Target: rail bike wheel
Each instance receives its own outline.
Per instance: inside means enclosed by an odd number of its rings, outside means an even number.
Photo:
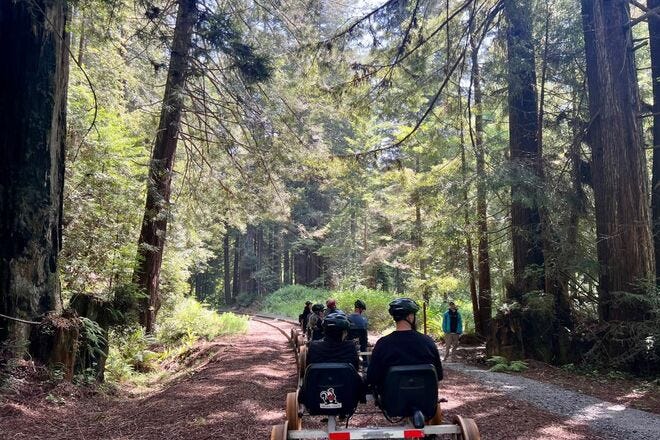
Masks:
[[[427,424],[430,425],[441,425],[443,420],[441,407],[440,403],[438,403],[435,415],[429,420]]]
[[[454,423],[460,426],[461,430],[461,440],[480,440],[480,433],[478,427],[473,419],[460,416],[454,416]]]
[[[284,424],[273,425],[271,432],[270,440],[286,440],[288,435],[288,431],[287,422],[282,423]]]
[[[306,346],[302,346],[300,350],[300,351],[298,359],[298,371],[300,379],[304,378],[305,371],[307,364],[306,360],[307,356],[307,348]]]
[[[301,430],[301,419],[298,413],[298,405],[297,392],[291,392],[287,394],[286,403],[286,413],[288,428],[288,430]]]

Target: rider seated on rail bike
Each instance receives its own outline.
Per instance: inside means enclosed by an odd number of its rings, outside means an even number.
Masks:
[[[322,316],[324,308],[323,304],[314,304],[311,309],[312,313],[309,315],[307,323],[307,333],[309,341],[319,340],[323,338],[323,329],[322,325],[323,321],[323,316]]]
[[[312,341],[309,346],[307,356],[307,364],[332,362],[335,363],[348,363],[354,366],[357,371],[358,367],[358,353],[354,342],[346,339],[350,327],[350,323],[345,313],[340,311],[329,314],[323,320],[322,324],[324,335],[322,340]]]
[[[338,312],[342,312],[343,314],[343,311],[337,308],[335,299],[329,299],[326,301],[326,305],[325,316],[326,316],[332,313]]]
[[[401,366],[430,364],[434,366],[438,380],[442,380],[443,372],[439,353],[435,342],[428,336],[418,332],[416,324],[416,317],[419,307],[414,300],[407,298],[397,298],[389,304],[389,312],[396,323],[396,330],[388,335],[380,338],[373,349],[366,380],[368,385],[372,387],[376,393],[383,384],[387,373],[390,367]]]
[[[359,342],[360,351],[364,352],[367,350],[368,334],[367,330],[368,328],[368,322],[367,317],[362,313],[367,309],[366,305],[363,300],[357,299],[354,304],[355,309],[353,313],[348,316],[348,318],[351,324],[347,339],[358,340]],[[367,359],[365,355],[364,360],[365,368],[367,365]]]
[[[301,326],[304,333],[306,333],[309,316],[312,312],[311,308],[312,306],[312,302],[310,301],[306,301],[305,303],[305,307],[303,311],[299,316],[299,323]]]

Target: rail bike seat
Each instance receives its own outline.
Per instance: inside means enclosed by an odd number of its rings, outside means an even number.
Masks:
[[[377,389],[377,403],[387,417],[412,417],[414,421],[421,418],[422,425],[424,420],[428,420],[435,416],[438,403],[438,382],[435,367],[430,364],[397,366],[388,369],[383,385]]]
[[[361,377],[352,365],[347,363],[312,363],[306,369],[304,379],[299,395],[299,402],[303,404],[307,412],[311,415],[339,416],[350,417],[354,413],[359,402],[364,399],[364,385]]]

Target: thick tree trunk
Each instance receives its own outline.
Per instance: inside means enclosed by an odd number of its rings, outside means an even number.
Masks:
[[[171,190],[172,171],[175,157],[183,108],[183,95],[189,64],[188,58],[195,24],[197,20],[197,0],[179,0],[169,68],[159,126],[151,161],[147,186],[147,196],[143,221],[138,246],[138,260],[134,277],[138,286],[143,289],[148,298],[143,302],[140,319],[142,325],[149,334],[153,331],[155,317],[160,307],[159,282],[169,212],[169,202]]]
[[[484,142],[484,127],[482,101],[481,76],[478,56],[479,52],[479,44],[471,37],[471,55],[472,61],[471,72],[474,95],[474,104],[473,108],[474,118],[474,145],[476,164],[477,184],[476,205],[478,240],[477,260],[478,264],[478,288],[479,320],[480,327],[478,332],[483,336],[487,336],[489,332],[492,311],[491,280],[489,253],[489,244],[487,214],[487,197]]]
[[[643,319],[646,309],[629,301],[623,304],[619,292],[643,292],[644,284],[654,280],[654,261],[647,192],[645,155],[642,146],[640,128],[637,116],[639,101],[632,45],[632,35],[628,26],[629,14],[627,1],[582,0],[582,8],[586,53],[590,117],[589,139],[592,149],[592,173],[596,212],[597,250],[600,267],[599,280],[599,310],[601,319],[605,321],[619,320],[626,321]]]
[[[61,247],[62,194],[63,190],[68,66],[65,0],[0,1],[0,52],[3,56],[4,65],[0,69],[0,170],[0,314],[34,321],[50,311],[61,312],[60,287],[58,273],[58,253]],[[0,343],[11,338],[21,348],[29,336],[29,328],[24,324],[0,318]]]
[[[660,286],[660,241],[660,18],[656,15],[650,15],[648,24],[649,29],[652,75],[653,99],[653,147],[652,170],[652,230],[654,241],[655,273],[656,279],[656,284]],[[654,9],[660,7],[660,0],[648,0],[647,4],[649,9]]]
[[[542,175],[541,158],[538,141],[538,120],[534,48],[532,34],[532,4],[526,0],[504,0],[504,9],[508,22],[507,42],[508,52],[508,94],[510,154],[513,182],[511,190],[514,285],[511,292],[513,299],[520,301],[523,294],[533,290],[543,290],[545,281],[543,275],[544,260],[541,235],[541,221],[538,203],[539,184]]]
[[[231,286],[231,279],[230,250],[230,238],[231,232],[226,222],[225,223],[225,233],[223,241],[223,281],[224,295],[225,305],[227,306],[232,303]]]

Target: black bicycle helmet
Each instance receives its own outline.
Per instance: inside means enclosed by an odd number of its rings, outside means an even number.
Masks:
[[[312,303],[312,302],[308,300],[308,301],[305,302],[306,307],[307,305],[311,305]]]
[[[322,304],[318,303],[319,304],[314,304],[312,307],[312,311],[316,313],[317,312],[322,312],[325,308],[326,307]]]
[[[416,314],[420,308],[418,304],[413,300],[409,298],[398,298],[389,303],[389,314],[393,317],[395,321],[403,320],[410,314]]]
[[[338,331],[349,330],[350,326],[350,322],[348,318],[344,312],[334,312],[327,315],[324,319],[322,324],[325,331],[331,330],[332,331]]]
[[[363,310],[367,310],[366,303],[359,299],[357,300],[356,300],[354,304],[355,308],[359,308]]]

